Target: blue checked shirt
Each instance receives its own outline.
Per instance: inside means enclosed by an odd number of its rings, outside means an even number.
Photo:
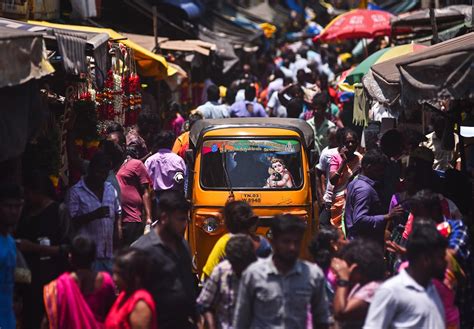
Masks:
[[[108,259],[112,259],[113,251],[113,236],[115,220],[121,213],[121,207],[117,192],[110,182],[105,182],[103,196],[101,202],[97,197],[86,185],[82,177],[81,180],[70,189],[66,201],[72,220],[76,217],[92,212],[100,207],[107,206],[110,210],[110,216],[94,220],[83,226],[74,235],[82,235],[90,238],[95,241],[97,248],[97,258]]]
[[[470,246],[468,231],[467,227],[462,220],[450,219],[445,219],[451,227],[451,233],[448,238],[448,244],[449,248],[454,250],[456,252],[456,256],[460,257],[463,261],[467,260],[470,254]]]

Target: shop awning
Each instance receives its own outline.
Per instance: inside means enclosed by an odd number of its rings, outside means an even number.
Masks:
[[[470,22],[472,14],[472,7],[469,5],[454,5],[442,8],[438,8],[434,10],[436,21],[438,25],[448,23],[458,24],[464,22]],[[402,26],[404,27],[423,26],[431,26],[431,22],[429,9],[422,9],[415,11],[402,14],[392,19],[391,23],[394,28]]]
[[[403,104],[414,103],[447,97],[457,99],[465,97],[474,93],[474,48],[474,32],[432,46],[418,52],[398,57],[376,65],[372,66],[370,71],[362,79],[364,86],[372,98],[390,106],[395,106],[400,98]]]
[[[402,104],[411,104],[429,100],[446,98],[455,99],[462,99],[474,96],[474,32],[467,34],[427,48],[425,50],[414,53],[408,57],[400,61],[397,65],[400,75],[400,91]]]
[[[121,34],[130,40],[148,50],[152,51],[155,47],[155,40],[153,36],[139,34],[129,33],[120,32],[120,35]],[[160,37],[158,37],[158,44],[169,40],[168,38]]]
[[[213,44],[199,40],[169,40],[159,44],[161,49],[174,51],[195,52],[205,56],[209,56],[211,54],[211,50],[213,50],[217,47]]]
[[[54,72],[54,69],[48,61],[46,55],[46,50],[42,34],[13,29],[4,27],[0,27],[0,66],[2,69],[0,76],[0,88],[23,84],[33,79],[39,79]]]
[[[82,32],[103,33],[108,34],[110,38],[115,40],[134,50],[134,54],[138,69],[139,74],[148,77],[154,77],[160,79],[164,79],[175,74],[177,71],[173,68],[169,67],[166,59],[162,56],[155,54],[143,47],[128,39],[119,33],[111,29],[85,26],[58,24],[41,21],[28,21],[28,23],[43,26],[51,27],[57,29],[63,29]]]

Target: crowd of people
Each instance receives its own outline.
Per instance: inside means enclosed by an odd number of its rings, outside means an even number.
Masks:
[[[445,150],[441,143],[451,133],[444,118],[433,117],[433,132],[424,137],[409,131],[391,129],[379,134],[373,144],[367,140],[361,147],[361,131],[353,126],[342,97],[329,82],[334,81],[334,72],[348,65],[317,44],[303,45],[296,52],[284,46],[258,77],[249,64],[243,67],[242,75],[226,88],[209,85],[201,105],[189,114],[180,114],[179,104],[170,105],[164,116],[144,111],[139,115],[137,125],[127,131],[117,123],[110,124],[97,151],[90,160],[80,158],[74,148],[74,116],[68,123],[67,147],[72,176],[79,178],[65,191],[57,191],[46,173],[38,169],[26,171],[22,184],[1,184],[0,190],[0,328],[140,328],[179,329],[204,328],[469,328],[473,326],[472,254],[463,205],[457,205],[439,172],[455,171],[459,166],[458,152]],[[287,214],[277,214],[271,221],[271,241],[256,234],[258,219],[250,205],[243,201],[229,201],[221,211],[227,231],[215,244],[199,279],[193,269],[193,261],[185,237],[191,205],[184,195],[188,167],[185,154],[189,147],[189,130],[198,120],[234,117],[285,117],[306,120],[314,130],[316,150],[320,156],[316,167],[319,210],[319,228],[310,245],[302,246],[305,227],[300,218]],[[302,248],[309,248],[312,261],[299,259]]]

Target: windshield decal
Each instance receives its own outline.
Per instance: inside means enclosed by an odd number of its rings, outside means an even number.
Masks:
[[[304,176],[302,162],[302,154],[303,150],[299,140],[295,139],[258,139],[254,138],[226,139],[222,138],[205,140],[201,149],[201,174],[200,181],[202,187],[208,189],[250,190],[261,190],[274,189],[278,190],[289,189],[300,189],[304,182]],[[259,203],[260,196],[252,196],[250,192],[246,198],[250,202]]]
[[[301,147],[299,141],[295,140],[210,140],[203,143],[202,150],[203,154],[219,152],[221,153],[234,152],[273,152],[283,154],[299,153]]]

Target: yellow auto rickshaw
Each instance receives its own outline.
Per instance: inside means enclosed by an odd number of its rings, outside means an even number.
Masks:
[[[195,123],[190,132],[190,148],[186,154],[189,171],[186,192],[192,203],[191,219],[187,234],[196,270],[200,274],[210,252],[216,242],[226,231],[220,211],[230,197],[246,201],[253,207],[255,214],[259,217],[257,234],[271,238],[270,226],[273,215],[284,213],[294,214],[303,220],[307,227],[301,253],[303,257],[307,257],[307,246],[317,226],[317,217],[313,206],[315,200],[313,182],[310,173],[317,155],[313,150],[314,136],[313,130],[305,121],[297,119],[269,118],[232,118],[230,119],[202,120]]]

